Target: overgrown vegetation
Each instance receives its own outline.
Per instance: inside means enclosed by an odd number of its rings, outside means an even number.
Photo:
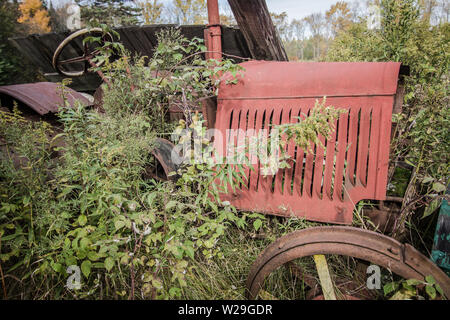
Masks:
[[[159,44],[153,57],[130,57],[120,44],[106,43],[100,60],[105,61],[102,70],[108,80],[101,109],[91,110],[79,104],[75,108],[63,107],[58,115],[63,127],[62,132],[50,141],[51,128],[44,122],[30,122],[21,117],[17,110],[12,113],[3,112],[0,128],[6,150],[2,153],[0,227],[2,278],[14,274],[4,292],[6,297],[37,298],[170,298],[179,298],[196,259],[222,259],[225,255],[216,244],[230,226],[244,228],[251,218],[251,229],[258,230],[262,225],[262,215],[239,213],[230,204],[220,201],[220,194],[238,188],[246,177],[242,175],[244,164],[195,163],[193,158],[178,170],[180,177],[176,182],[157,182],[147,174],[156,137],[165,136],[175,128],[194,130],[201,136],[205,131],[204,122],[195,111],[203,98],[214,96],[220,81],[218,75],[228,72],[237,76],[245,70],[230,61],[203,60],[205,49],[201,39],[185,40],[177,30],[170,29],[159,34]],[[328,121],[336,117],[333,107],[318,110],[302,127],[307,139],[317,139],[316,135],[329,133]],[[79,291],[65,288],[68,277],[78,266],[81,272]],[[168,107],[178,107],[185,117],[178,125],[167,122]],[[117,53],[120,58],[110,62],[109,57]],[[204,143],[205,151],[211,151],[211,145]],[[64,96],[67,82],[60,87]],[[289,128],[300,133],[300,128]],[[95,37],[85,41],[98,41]]]
[[[429,20],[422,18],[420,14],[420,3],[415,0],[402,1],[382,0],[382,24],[380,29],[368,30],[365,22],[352,25],[349,30],[339,34],[331,46],[326,59],[330,61],[398,61],[411,68],[411,75],[405,79],[406,94],[402,112],[393,116],[396,124],[391,150],[390,184],[398,183],[393,179],[395,167],[399,165],[412,167],[412,174],[404,193],[397,195],[404,197],[400,216],[396,223],[394,234],[398,237],[405,233],[405,228],[411,221],[413,213],[425,208],[425,216],[429,215],[439,206],[448,184],[450,157],[450,133],[448,129],[450,122],[448,65],[449,67],[449,47],[450,29],[448,23],[434,26],[430,25]]]
[[[205,47],[201,39],[184,40],[176,30],[165,30],[158,37],[159,44],[153,57],[132,57],[119,43],[107,43],[96,62],[105,62],[101,69],[109,83],[104,85],[103,106],[97,110],[78,105],[74,108],[63,107],[58,115],[63,129],[53,128],[44,122],[29,122],[16,110],[0,113],[1,158],[0,163],[0,276],[4,298],[59,299],[81,298],[92,299],[168,299],[175,298],[208,299],[243,298],[245,277],[251,264],[264,247],[286,232],[316,225],[299,219],[268,218],[256,213],[239,212],[227,202],[220,201],[220,193],[245,187],[245,160],[239,164],[215,164],[208,155],[201,164],[192,156],[179,168],[177,180],[164,182],[152,178],[153,150],[159,137],[169,138],[171,133],[186,130],[200,138],[203,154],[212,154],[212,145],[206,138],[205,120],[197,111],[203,99],[215,96],[221,74],[229,72],[236,83],[244,70],[226,58],[223,62],[203,60]],[[439,205],[448,184],[449,169],[448,54],[449,23],[433,26],[421,17],[417,1],[382,0],[383,17],[381,30],[368,30],[366,21],[351,24],[334,17],[336,37],[325,58],[331,61],[400,61],[411,67],[411,76],[406,78],[406,97],[402,113],[394,117],[396,126],[391,156],[390,185],[406,191],[405,198],[394,231],[396,237],[417,231],[412,220],[415,211],[429,216]],[[339,116],[339,112],[318,102],[309,117],[300,122],[276,127],[282,134],[281,147],[291,140],[307,151],[311,141],[320,144],[319,135],[326,137],[335,129],[330,124]],[[439,297],[440,291],[430,277],[424,282],[410,279],[400,282],[390,279],[383,292],[387,296],[408,298],[414,295],[431,298]],[[306,297],[304,291],[297,295],[289,284],[298,280],[289,278],[286,286],[278,285],[285,274],[274,274],[272,292],[282,298]],[[350,280],[356,277],[351,267],[354,261],[331,258],[330,264],[335,276]],[[178,123],[168,121],[168,108],[178,108],[185,118]],[[360,210],[366,203],[357,205],[355,224],[366,226]],[[275,169],[287,167],[289,158],[281,149],[280,163],[276,163]],[[395,169],[400,164],[412,177]],[[235,155],[245,159],[246,149]],[[270,174],[273,168],[269,167],[263,173]],[[68,82],[61,85],[62,95]],[[87,41],[100,41],[91,36]],[[397,176],[402,176],[400,188]]]

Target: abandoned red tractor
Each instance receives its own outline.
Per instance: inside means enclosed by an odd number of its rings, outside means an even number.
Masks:
[[[255,170],[247,170],[248,185],[240,191],[223,195],[223,200],[229,201],[237,209],[287,217],[296,217],[326,223],[345,225],[309,228],[291,233],[277,240],[263,251],[250,269],[247,281],[247,298],[256,299],[264,288],[265,279],[283,265],[290,265],[297,259],[310,256],[314,258],[322,290],[315,290],[310,298],[333,299],[337,297],[332,284],[324,255],[341,255],[363,260],[387,269],[403,278],[424,280],[426,276],[432,275],[446,296],[450,297],[450,278],[430,260],[408,244],[403,244],[382,234],[348,226],[352,224],[355,205],[362,200],[386,200],[386,193],[393,108],[402,101],[402,90],[398,84],[402,67],[400,63],[326,63],[310,62],[250,61],[241,64],[245,71],[243,76],[235,86],[221,81],[216,103],[209,101],[203,104],[203,113],[209,126],[221,131],[223,140],[215,140],[215,146],[225,148],[239,140],[228,139],[227,130],[237,129],[257,131],[275,125],[297,122],[301,114],[307,114],[314,106],[316,100],[327,96],[327,105],[346,110],[334,123],[336,130],[327,141],[322,137],[323,147],[315,146],[316,153],[307,153],[292,142],[286,146],[286,152],[293,158],[290,168],[280,169],[275,175],[264,176],[259,173],[259,163],[255,165]],[[57,71],[70,77],[82,75],[92,66],[96,67],[92,60],[96,52],[84,52],[83,56],[61,61],[59,54],[70,41],[87,32],[82,30],[75,33],[61,43],[53,58],[53,63]],[[205,31],[205,40],[208,49],[207,58],[220,60],[222,56],[221,30],[217,0],[208,0],[209,25]],[[169,157],[173,144],[161,140],[161,147],[154,153],[168,174],[176,168]],[[85,62],[84,71],[66,73],[60,66],[72,62]],[[347,300],[361,297],[347,293],[340,297]],[[307,283],[311,288],[315,284]]]

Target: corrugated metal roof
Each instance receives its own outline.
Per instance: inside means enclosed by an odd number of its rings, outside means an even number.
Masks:
[[[59,107],[63,105],[63,100],[61,96],[61,89],[58,88],[59,84],[48,82],[41,82],[37,83],[23,84],[4,86],[0,86],[0,95],[5,95],[21,102],[42,115],[49,113],[56,113]],[[79,101],[88,107],[94,103],[85,96],[67,87],[65,97],[72,107],[77,99]]]

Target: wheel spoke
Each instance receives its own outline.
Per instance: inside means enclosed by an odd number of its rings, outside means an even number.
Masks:
[[[73,63],[86,61],[86,56],[79,56],[81,57],[72,58],[64,60],[58,61],[58,65],[67,64]]]
[[[319,277],[324,297],[325,300],[337,300],[333,284],[328,267],[327,260],[326,262],[326,257],[323,255],[313,255]]]

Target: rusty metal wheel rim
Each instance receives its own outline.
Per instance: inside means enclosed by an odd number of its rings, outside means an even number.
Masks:
[[[394,239],[374,232],[351,227],[335,227],[322,227],[310,228],[294,232],[280,238],[270,245],[261,253],[252,266],[248,275],[246,297],[250,299],[256,299],[265,279],[269,274],[288,262],[292,260],[317,254],[332,254],[348,256],[368,261],[390,270],[394,273],[404,278],[414,278],[422,280],[428,275],[432,275],[443,290],[444,294],[448,297],[450,296],[450,278],[432,262],[411,246],[402,244]]]
[[[89,67],[87,63],[85,63],[85,68],[81,71],[65,71],[61,68],[61,64],[69,63],[82,62],[84,61],[87,62],[95,56],[95,51],[90,53],[84,52],[83,56],[77,57],[64,62],[59,61],[59,58],[64,49],[70,42],[79,37],[83,36],[87,34],[97,33],[102,34],[105,32],[100,28],[93,28],[89,29],[82,29],[75,32],[70,35],[61,42],[55,51],[53,56],[52,61],[53,66],[57,72],[65,76],[72,77],[79,77],[84,75]],[[109,41],[113,42],[113,38],[109,32],[103,35],[109,38]],[[98,67],[104,64],[104,62],[97,64]],[[86,51],[86,46],[84,46],[84,50]]]

